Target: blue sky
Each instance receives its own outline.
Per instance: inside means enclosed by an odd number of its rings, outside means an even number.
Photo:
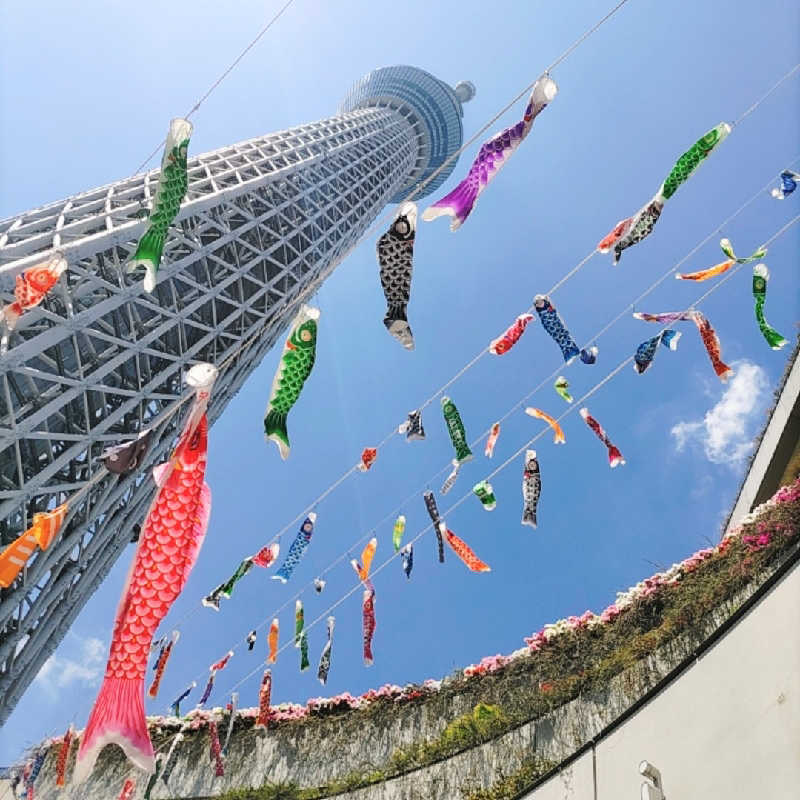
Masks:
[[[796,3],[763,0],[755,14],[725,2],[632,0],[552,74],[561,91],[457,235],[442,221],[419,224],[409,316],[418,348],[410,354],[386,333],[372,235],[349,256],[320,291],[315,303],[322,309],[316,367],[289,419],[292,453],[286,464],[262,438],[262,418],[281,347],[269,354],[211,431],[208,477],[214,505],[208,537],[192,576],[163,629],[192,610],[150,713],[163,713],[173,697],[282,604],[412,494],[416,496],[403,510],[412,537],[428,522],[421,496],[429,481],[443,511],[538,431],[542,424],[519,411],[504,423],[493,462],[484,460],[481,446],[446,499],[437,494],[453,452],[436,402],[424,412],[425,442],[392,439],[367,475],[355,475],[319,506],[313,542],[291,582],[284,587],[259,570],[247,576],[217,614],[199,606],[201,597],[272,536],[496,336],[594,247],[619,219],[630,215],[652,196],[680,153],[721,119],[732,122],[800,59],[789,34],[800,22]],[[339,606],[330,679],[323,689],[315,678],[325,624],[309,630],[313,669],[300,675],[297,650],[286,649],[274,669],[273,703],[443,676],[488,654],[512,651],[546,622],[610,604],[617,592],[716,539],[741,477],[750,440],[761,428],[787,353],[770,351],[754,322],[749,268],[745,268],[701,306],[721,337],[724,359],[739,371],[726,388],[716,379],[693,326],[685,325],[677,353],[662,352],[644,377],[627,367],[587,403],[627,458],[627,465],[610,471],[604,449],[575,412],[563,421],[567,445],[555,447],[549,432],[537,442],[543,485],[537,531],[520,526],[522,456],[492,481],[499,506],[489,515],[470,497],[446,521],[492,568],[491,574],[471,575],[451,552],[439,566],[431,531],[416,544],[413,578],[406,582],[398,558],[377,576],[375,665],[362,666],[360,591]],[[0,213],[3,217],[130,174],[162,138],[170,118],[186,112],[279,5],[240,0],[234,13],[221,14],[215,2],[130,5],[89,0],[77,6],[17,4],[5,10],[1,35]],[[478,96],[464,108],[468,137],[612,6],[609,0],[510,3],[503,11],[471,0],[408,1],[398,5],[298,1],[195,114],[194,153],[332,114],[351,83],[374,67],[399,63],[417,65],[450,82],[473,80]],[[799,154],[797,74],[746,119],[668,204],[651,238],[624,253],[616,269],[608,256],[596,256],[552,298],[575,337],[583,343]],[[0,733],[0,763],[12,762],[26,745],[85,721],[102,675],[114,612],[133,547],[124,554]],[[536,320],[511,352],[500,358],[487,355],[449,390],[473,439],[564,362]],[[792,340],[798,317],[797,226],[770,247],[767,319]],[[599,363],[562,368],[577,398],[659,329],[626,317],[599,340]],[[798,194],[780,203],[764,192],[723,232],[745,256],[798,212]],[[210,703],[224,704],[228,688],[258,666],[267,649],[263,628],[253,654],[241,647],[219,679]],[[346,561],[328,573],[325,593],[304,592],[307,621],[315,619],[355,583]],[[708,287],[667,279],[641,307],[648,312],[685,308]],[[722,260],[717,235],[684,265],[685,272]],[[567,408],[549,384],[528,402],[556,416]],[[479,143],[466,152],[443,191],[420,202],[421,211],[461,179]],[[377,565],[391,552],[391,519],[378,527]],[[240,687],[242,705],[257,703],[258,674]],[[292,628],[293,603],[280,614],[283,642]],[[525,108],[522,101],[494,127],[512,124]],[[281,540],[285,553],[295,525]]]

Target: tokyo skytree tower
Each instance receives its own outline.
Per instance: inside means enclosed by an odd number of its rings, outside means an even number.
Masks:
[[[300,308],[353,247],[387,204],[401,202],[462,146],[462,104],[475,96],[473,84],[461,81],[454,89],[417,67],[397,66],[374,70],[354,85],[335,116],[188,158],[189,189],[168,236],[154,294],[145,293],[140,275],[127,275],[125,266],[145,228],[159,172],[154,170],[0,221],[0,300],[13,302],[14,275],[45,260],[54,248],[62,251],[70,267],[40,305],[22,314],[0,358],[0,542],[3,548],[31,526],[34,513],[48,511],[84,490],[69,506],[62,530],[45,551],[36,550],[11,586],[0,590],[0,725],[5,721],[27,687],[128,543],[135,539],[154,491],[150,468],[167,457],[181,422],[182,377],[190,365],[204,360],[222,366],[208,410],[212,424]],[[151,447],[141,468],[127,477],[105,472],[97,459],[104,449],[152,428]],[[417,196],[429,194],[443,183],[456,164],[454,158]]]

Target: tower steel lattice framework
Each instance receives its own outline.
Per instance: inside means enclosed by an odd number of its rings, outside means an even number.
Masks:
[[[0,361],[0,544],[6,545],[30,525],[34,512],[51,509],[84,488],[80,501],[71,503],[63,530],[49,549],[33,556],[13,586],[0,590],[0,724],[4,723],[20,697],[128,543],[135,538],[154,491],[149,469],[168,455],[181,421],[182,374],[197,361],[223,364],[208,411],[212,424],[289,323],[297,310],[348,253],[387,203],[402,200],[462,146],[462,104],[475,95],[473,85],[463,81],[454,89],[418,68],[399,66],[375,70],[355,84],[335,116],[189,158],[189,189],[167,241],[155,293],[145,294],[140,277],[126,275],[125,264],[144,229],[159,171],[137,175],[0,222],[0,299],[12,301],[13,277],[58,247],[68,259],[69,270],[40,306],[23,314]],[[97,459],[102,450],[147,428],[153,429],[152,445],[142,469],[127,478],[106,473]],[[439,187],[453,169],[455,158],[424,187],[420,197]]]

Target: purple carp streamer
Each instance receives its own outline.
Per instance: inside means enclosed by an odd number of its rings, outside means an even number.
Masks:
[[[702,341],[717,376],[724,382],[733,374],[733,370],[721,360],[721,345],[718,337],[713,327],[706,317],[699,310],[691,309],[686,311],[676,312],[663,312],[654,314],[643,312],[634,312],[633,317],[640,320],[662,324],[671,324],[677,321],[692,321],[696,325]]]
[[[729,124],[722,122],[699,139],[680,157],[654,197],[633,216],[618,222],[611,232],[598,243],[597,252],[604,253],[614,250],[614,265],[619,262],[622,251],[646,238],[652,231],[662,212],[665,202],[672,197],[679,187],[687,180],[718,145],[727,138],[732,129]]]
[[[782,336],[766,321],[763,310],[766,298],[767,283],[770,276],[768,268],[763,264],[759,264],[753,268],[752,290],[755,302],[755,315],[760,331],[772,350],[780,350],[788,341]]]
[[[565,362],[569,364],[576,356],[580,356],[582,362],[588,364],[596,363],[598,349],[594,347],[581,350],[567,329],[563,320],[558,313],[547,295],[537,295],[534,299],[534,305],[544,329],[553,339],[561,350]]]
[[[785,170],[780,174],[781,183],[781,187],[772,189],[771,192],[772,197],[781,200],[794,192],[800,182],[800,174],[789,170]]]
[[[327,619],[327,640],[322,652],[318,668],[318,678],[323,685],[326,684],[331,663],[331,659],[332,641],[335,623],[335,617],[330,615]]]
[[[656,336],[640,344],[637,349],[634,355],[634,370],[639,374],[643,374],[653,363],[659,344],[661,344],[673,351],[677,349],[678,341],[682,334],[671,329],[667,329]]]
[[[465,179],[460,182],[454,190],[428,208],[423,215],[423,220],[429,222],[442,215],[448,215],[452,218],[450,230],[454,232],[461,226],[473,210],[479,196],[516,150],[529,133],[536,117],[557,96],[558,90],[556,83],[545,73],[535,82],[522,120],[494,135],[482,145]]]
[[[613,444],[604,430],[597,420],[591,416],[587,408],[583,407],[579,412],[581,416],[589,427],[603,443],[607,447],[609,464],[612,469],[621,464],[623,465],[626,463],[619,449]]]
[[[272,577],[284,583],[288,581],[297,565],[301,559],[311,540],[316,517],[316,513],[310,512],[302,524],[298,533],[290,548],[286,558],[282,565]]]

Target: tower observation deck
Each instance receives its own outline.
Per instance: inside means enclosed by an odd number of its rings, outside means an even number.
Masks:
[[[476,91],[469,81],[451,87],[422,70],[405,65],[374,70],[354,85],[335,116],[189,158],[187,193],[167,240],[154,294],[144,292],[141,279],[126,274],[125,265],[143,231],[159,172],[154,170],[0,221],[0,300],[11,303],[15,275],[46,258],[55,247],[64,253],[70,267],[42,304],[22,315],[0,360],[0,545],[5,546],[30,526],[34,512],[50,510],[83,489],[80,499],[70,504],[62,531],[47,550],[33,555],[13,585],[0,591],[0,725],[5,721],[26,688],[126,546],[136,536],[154,491],[149,469],[166,457],[178,431],[182,375],[191,364],[205,360],[222,366],[207,413],[212,424],[305,301],[344,258],[388,202],[400,202],[461,147],[463,105]],[[148,428],[153,430],[150,450],[141,469],[126,478],[104,472],[97,458],[105,448]],[[454,159],[419,194],[424,195],[440,187],[455,166]]]

